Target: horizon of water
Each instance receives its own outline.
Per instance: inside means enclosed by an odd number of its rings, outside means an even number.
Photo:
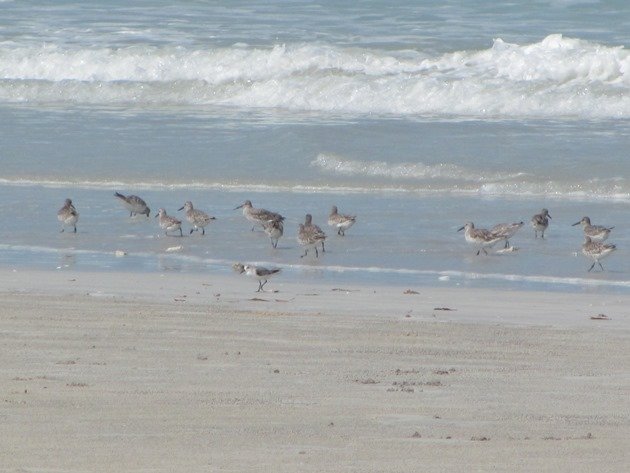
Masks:
[[[0,214],[4,219],[0,251],[4,267],[138,271],[227,272],[236,260],[282,267],[286,275],[304,280],[409,285],[469,285],[475,287],[628,292],[630,288],[630,225],[626,216],[630,207],[630,55],[627,50],[630,9],[624,2],[540,1],[518,6],[478,0],[470,2],[364,2],[352,6],[328,2],[267,2],[261,6],[238,2],[190,2],[176,6],[154,0],[130,6],[123,2],[2,2],[0,21],[0,164]],[[179,209],[187,199],[216,217],[204,236],[164,237],[153,217],[130,219],[112,192],[142,195],[155,212],[159,206],[184,219]],[[517,252],[477,257],[457,231],[467,220],[486,228],[503,221],[524,221],[526,225],[512,240]],[[591,263],[580,255],[581,230],[570,226],[586,214],[597,224],[615,225],[610,239],[619,249],[603,262],[606,272],[586,272]],[[245,200],[285,215],[285,235],[276,251],[262,232],[253,232],[235,207]],[[329,234],[326,255],[304,258],[294,235],[306,212]],[[55,214],[67,196],[72,198],[80,214],[77,234],[60,233]],[[343,239],[325,224],[330,206],[359,217]],[[546,240],[535,239],[528,220],[545,206],[553,216]],[[115,258],[116,249],[128,254]]]

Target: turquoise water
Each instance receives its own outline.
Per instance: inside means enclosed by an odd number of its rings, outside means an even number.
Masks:
[[[458,2],[365,2],[350,7],[332,3],[272,2],[257,6],[231,2],[189,2],[175,7],[159,1],[132,6],[95,3],[2,2],[0,36],[0,215],[7,224],[1,229],[0,256],[5,267],[141,271],[227,272],[234,260],[281,266],[290,277],[313,280],[414,285],[465,285],[529,289],[627,291],[630,286],[629,246],[630,174],[630,56],[627,51],[630,11],[624,2],[536,2],[519,6],[477,1],[459,7]],[[174,216],[187,199],[216,217],[204,237],[164,238],[154,218],[131,220],[112,192],[140,194],[155,212],[161,206]],[[513,239],[517,252],[477,257],[457,229],[468,220],[483,228],[505,221],[527,221],[544,206],[553,217],[546,241],[535,240],[528,224]],[[579,228],[570,226],[586,214],[597,224],[616,225],[610,239],[620,249],[604,262],[606,273],[585,272],[591,263],[579,253],[582,238]],[[285,215],[285,235],[276,251],[262,232],[253,232],[235,207],[245,200]],[[295,234],[307,211],[329,233],[328,252],[319,259],[301,257]],[[66,197],[72,198],[80,214],[77,234],[60,233],[55,214]],[[325,226],[326,216],[332,204],[359,218],[343,239]]]

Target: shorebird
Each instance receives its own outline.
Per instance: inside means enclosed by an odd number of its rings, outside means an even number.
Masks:
[[[596,225],[592,225],[589,217],[585,216],[579,221],[573,224],[572,226],[576,226],[581,224],[583,228],[584,235],[589,237],[592,241],[597,242],[602,242],[606,240],[609,236],[611,231],[614,227],[608,227]]]
[[[322,234],[325,238],[325,234],[321,228],[317,225],[312,223],[312,215],[310,214],[306,214],[305,216],[305,220],[304,227],[316,233]],[[324,239],[322,239],[321,242],[322,248],[322,252],[325,252],[325,246]]]
[[[465,230],[465,238],[467,242],[478,247],[477,256],[482,251],[487,254],[486,248],[491,247],[501,240],[505,240],[503,236],[499,236],[492,234],[489,230],[483,229],[475,229],[473,222],[469,222],[457,230],[460,231]]]
[[[57,217],[61,224],[61,228],[60,232],[64,232],[66,226],[72,227],[75,234],[77,231],[76,224],[79,218],[79,214],[76,210],[73,204],[71,199],[67,198],[64,203],[63,207],[57,212]]]
[[[171,216],[167,215],[166,210],[161,207],[155,217],[158,218],[159,216],[158,222],[161,228],[165,229],[165,235],[168,235],[168,231],[175,231],[179,230],[180,236],[184,236],[181,227],[181,221]]]
[[[270,239],[273,248],[277,248],[279,238],[283,236],[283,224],[281,219],[276,218],[263,223],[263,229]]]
[[[356,221],[356,216],[354,216],[339,214],[338,211],[337,206],[333,206],[329,215],[328,220],[328,225],[337,228],[337,234],[341,236],[345,236],[345,231],[353,225]]]
[[[265,209],[259,208],[254,208],[250,200],[246,200],[244,203],[236,207],[234,210],[243,208],[243,214],[247,220],[253,223],[252,230],[253,232],[256,225],[262,225],[266,222],[268,222],[275,219],[279,219],[280,221],[284,221],[284,217],[277,213],[269,211]]]
[[[215,220],[215,217],[211,217],[206,213],[200,210],[194,209],[191,201],[186,201],[184,205],[178,211],[185,210],[185,214],[188,221],[192,226],[190,233],[191,235],[195,230],[197,231],[202,230],[202,235],[205,235],[205,226],[208,225],[211,220]]]
[[[316,257],[318,257],[318,251],[317,247],[321,242],[322,246],[325,239],[326,239],[326,235],[322,232],[317,231],[311,227],[307,227],[303,224],[300,224],[299,227],[297,238],[298,243],[305,248],[305,253],[300,257],[302,258],[307,255],[309,249],[314,247],[315,251]]]
[[[606,244],[601,242],[593,241],[589,236],[585,236],[585,241],[582,247],[582,252],[585,256],[595,260],[591,266],[588,270],[589,273],[597,263],[599,265],[602,271],[605,271],[600,261],[602,259],[606,257],[616,250],[616,245],[610,244]]]
[[[543,208],[540,213],[533,216],[531,220],[531,224],[535,231],[535,238],[539,237],[538,236],[538,232],[541,231],[541,239],[544,239],[544,233],[547,228],[549,224],[549,219],[553,218],[549,214],[547,209]]]
[[[525,222],[521,222],[508,224],[509,223],[501,223],[496,225],[489,230],[491,234],[502,237],[505,241],[505,248],[509,248],[509,239],[521,229]]]
[[[126,196],[115,191],[115,196],[120,199],[123,204],[130,212],[130,217],[133,217],[135,215],[146,215],[148,218],[150,215],[150,210],[145,201],[139,197],[135,195],[130,195]]]
[[[248,276],[258,280],[259,284],[258,290],[255,292],[264,292],[263,288],[270,278],[279,273],[281,270],[280,268],[276,268],[266,269],[268,268],[252,265],[244,265],[241,263],[236,263],[233,265],[233,269],[240,274],[244,273]]]

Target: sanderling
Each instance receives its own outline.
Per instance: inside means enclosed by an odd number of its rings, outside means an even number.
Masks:
[[[610,234],[611,230],[615,227],[608,227],[596,225],[591,225],[590,218],[586,216],[579,221],[573,224],[572,226],[576,226],[581,224],[583,228],[584,235],[590,237],[591,240],[595,242],[602,242],[606,240]]]
[[[264,292],[263,288],[270,278],[279,273],[282,270],[279,268],[274,268],[268,269],[264,267],[239,263],[235,263],[233,266],[233,269],[240,274],[244,273],[248,276],[254,278],[258,280],[259,284],[258,290],[255,292]]]
[[[138,196],[134,195],[125,196],[115,191],[115,196],[121,200],[123,204],[130,212],[130,217],[133,217],[135,215],[140,215],[145,214],[148,218],[150,215],[150,210],[145,201]]]
[[[184,236],[181,227],[181,221],[171,216],[167,215],[166,210],[161,207],[155,217],[159,217],[158,222],[161,228],[165,229],[165,235],[168,235],[168,231],[180,231],[180,236]]]
[[[504,236],[499,236],[492,234],[489,230],[483,229],[475,229],[473,222],[469,222],[457,230],[460,231],[465,230],[465,238],[467,242],[478,247],[477,256],[482,251],[487,254],[486,248],[491,247],[500,241],[504,240]]]
[[[57,217],[61,224],[61,228],[60,232],[64,232],[65,226],[73,227],[74,234],[77,232],[76,224],[79,218],[79,214],[76,210],[73,204],[71,199],[67,198],[64,203],[63,207],[57,212]]]
[[[591,266],[588,270],[589,273],[597,263],[599,265],[602,271],[605,271],[601,264],[600,260],[606,257],[614,251],[616,250],[616,245],[612,244],[606,244],[601,242],[593,241],[589,236],[585,236],[585,241],[582,247],[582,253],[586,256],[594,260],[593,264]]]
[[[501,223],[496,225],[489,230],[491,234],[502,237],[505,241],[505,248],[509,248],[509,239],[517,233],[524,224],[524,222],[520,221],[522,222],[507,224],[509,223]]]
[[[538,236],[538,232],[541,231],[541,239],[544,239],[544,233],[547,228],[549,224],[549,219],[553,218],[549,214],[547,209],[543,208],[540,213],[533,216],[531,220],[531,224],[535,231],[535,238],[539,237]]]
[[[206,213],[200,210],[194,209],[191,201],[186,201],[184,205],[178,211],[185,210],[185,214],[188,221],[192,226],[190,233],[191,234],[196,230],[202,229],[202,235],[205,235],[205,226],[208,225],[211,220],[215,220],[215,217],[211,217]]]
[[[312,223],[312,215],[310,214],[306,214],[305,216],[305,220],[304,227],[307,229],[311,229],[313,232],[321,234],[325,236],[325,234],[321,228],[317,225]],[[322,252],[325,252],[325,246],[324,239],[322,239],[321,242],[322,248]]]
[[[234,210],[242,208],[243,210],[243,214],[246,218],[248,220],[253,223],[252,230],[253,232],[256,225],[263,225],[263,223],[276,219],[281,221],[285,220],[283,216],[277,213],[269,211],[265,209],[259,208],[254,208],[250,200],[246,200],[244,203],[238,206]]]
[[[328,218],[328,225],[337,228],[337,234],[341,236],[345,236],[345,231],[353,225],[356,221],[356,216],[347,215],[339,214],[338,211],[337,206],[333,206]]]
[[[273,248],[277,248],[278,240],[283,234],[283,224],[281,219],[276,218],[262,223],[263,229],[270,239]]]
[[[327,236],[322,232],[318,232],[312,227],[307,227],[303,224],[300,224],[299,227],[297,238],[298,243],[305,248],[305,253],[301,257],[301,258],[307,255],[309,248],[315,248],[316,257],[318,257],[318,251],[317,247],[320,243],[324,244],[323,243]]]

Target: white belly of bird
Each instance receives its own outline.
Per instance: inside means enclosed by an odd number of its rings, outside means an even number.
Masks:
[[[160,222],[160,226],[164,229],[168,231],[179,230],[181,226],[181,222],[175,221],[169,219],[165,219],[161,221]]]
[[[342,229],[345,230],[351,227],[356,222],[353,220],[349,219],[338,223],[337,226],[337,227]]]
[[[60,222],[61,222],[65,225],[73,225],[77,223],[78,219],[78,215],[68,214],[69,215],[61,214],[63,215],[58,215],[58,218]]]

